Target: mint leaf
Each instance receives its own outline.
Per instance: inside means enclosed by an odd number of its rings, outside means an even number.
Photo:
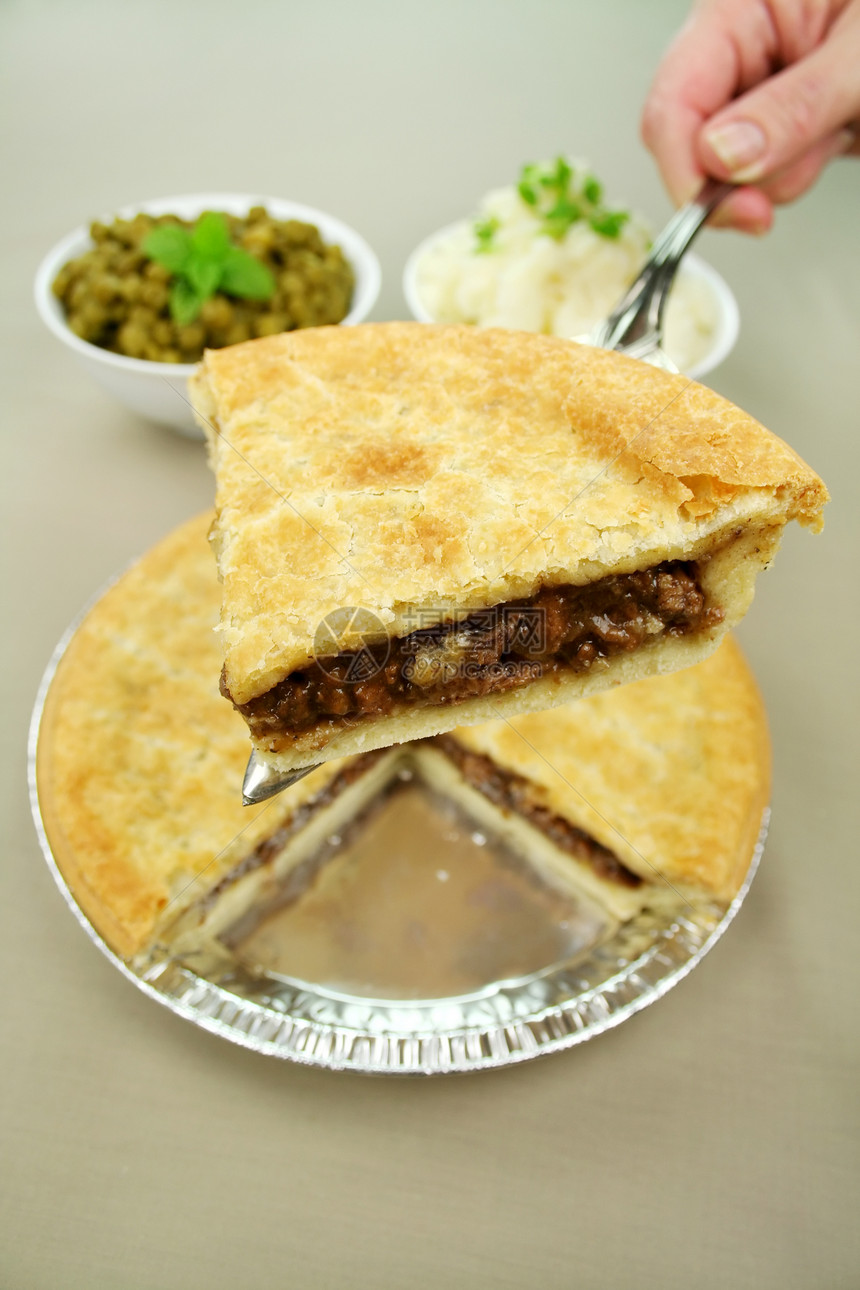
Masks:
[[[265,300],[271,297],[275,289],[275,281],[269,269],[249,253],[238,247],[230,246],[221,267],[220,288],[229,294],[248,299]]]
[[[178,278],[173,284],[170,291],[169,304],[171,316],[176,324],[180,326],[185,326],[194,321],[198,314],[204,299],[184,278]]]
[[[191,236],[192,245],[197,256],[203,259],[219,262],[224,259],[230,246],[230,235],[226,220],[221,213],[209,211],[200,216]]]
[[[203,303],[219,289],[237,297],[256,300],[268,300],[275,292],[275,280],[268,268],[245,250],[231,243],[228,221],[222,213],[209,211],[200,216],[192,232],[178,225],[166,224],[151,230],[142,243],[143,252],[167,269],[173,277],[169,299],[170,315],[177,324],[185,326],[196,318]]]
[[[211,296],[217,288],[222,275],[222,264],[202,257],[199,253],[195,252],[188,260],[183,271],[183,276],[201,299],[205,299]]]
[[[161,265],[173,274],[180,273],[191,253],[191,236],[185,229],[177,225],[166,224],[152,229],[143,240],[142,249],[145,255]]]

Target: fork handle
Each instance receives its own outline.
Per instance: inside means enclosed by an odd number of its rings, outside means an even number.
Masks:
[[[611,314],[594,334],[593,343],[608,349],[627,349],[644,341],[659,341],[662,336],[663,310],[681,259],[707,218],[716,207],[735,187],[731,184],[709,179],[693,200],[678,210],[653,243],[650,255],[642,270]]]

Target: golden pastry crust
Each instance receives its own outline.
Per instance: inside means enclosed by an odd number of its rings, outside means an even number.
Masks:
[[[170,534],[122,577],[86,615],[63,656],[49,691],[40,728],[37,767],[40,807],[53,855],[78,904],[114,952],[132,960],[179,926],[184,946],[201,943],[195,907],[248,855],[334,779],[345,763],[332,761],[261,807],[241,808],[239,788],[247,755],[246,725],[217,692],[217,622],[219,591],[206,535],[212,516],[200,516]],[[767,793],[769,746],[760,700],[736,645],[728,643],[710,661],[681,673],[617,689],[574,706],[454,732],[461,744],[532,780],[550,808],[591,833],[655,889],[655,869],[683,888],[725,897],[732,895],[749,861]],[[619,917],[628,917],[648,895],[640,889],[632,895],[579,871],[561,851],[548,860],[598,897]],[[423,744],[411,750],[421,763]]]
[[[197,517],[167,537],[124,575],[87,614],[58,666],[41,721],[37,770],[41,811],[54,857],[79,905],[112,949],[131,958],[205,890],[337,773],[337,763],[329,763],[273,801],[256,808],[242,808],[240,788],[248,751],[246,726],[218,693],[219,647],[215,631],[220,595],[206,536],[212,516]]]
[[[207,428],[217,483],[215,543],[223,585],[222,632],[227,690],[239,705],[261,695],[313,659],[315,631],[325,616],[347,605],[368,609],[379,619],[380,635],[403,636],[420,625],[535,594],[542,586],[577,585],[728,547],[706,572],[726,620],[694,645],[660,641],[646,657],[612,660],[608,670],[459,704],[420,712],[407,707],[373,729],[315,730],[297,737],[287,752],[256,747],[281,770],[447,729],[453,725],[571,699],[616,682],[700,658],[749,607],[755,575],[769,560],[789,519],[817,528],[827,493],[820,480],[782,440],[705,387],[621,356],[550,337],[471,328],[394,323],[289,333],[207,353],[191,384],[192,397]]]
[[[726,608],[723,619],[713,627],[690,634],[668,637],[663,634],[631,651],[616,654],[586,672],[552,671],[522,688],[504,693],[491,693],[449,705],[400,705],[382,719],[342,725],[332,721],[291,737],[287,751],[271,752],[262,740],[254,740],[258,754],[280,772],[332,758],[350,756],[447,732],[454,727],[514,717],[521,713],[536,713],[655,675],[664,675],[705,660],[746,613],[754,594],[756,576],[766,567],[779,545],[780,528],[746,531],[710,559],[702,574],[702,585],[714,602]]]
[[[737,644],[730,636],[711,657],[693,667],[661,677],[653,677],[558,708],[455,731],[461,745],[530,780],[549,809],[585,830],[648,883],[702,892],[725,901],[737,892],[750,860],[770,791],[770,746],[766,716],[757,686]]]

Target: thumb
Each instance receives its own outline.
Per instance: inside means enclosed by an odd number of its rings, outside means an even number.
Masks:
[[[731,106],[716,114],[700,131],[698,142],[699,159],[710,174],[739,183],[755,183],[796,160],[860,115],[860,23],[853,23],[836,39],[832,36],[803,59],[732,102]]]

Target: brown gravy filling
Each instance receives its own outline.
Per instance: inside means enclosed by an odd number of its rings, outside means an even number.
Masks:
[[[288,748],[292,738],[320,726],[347,726],[388,715],[398,705],[444,705],[518,688],[553,672],[583,672],[618,654],[635,650],[646,640],[659,636],[677,636],[709,629],[725,617],[721,608],[707,605],[696,563],[667,561],[641,572],[608,577],[584,587],[566,586],[544,589],[532,598],[477,611],[460,621],[417,630],[406,636],[316,661],[291,675],[264,694],[238,707],[255,737],[272,753]],[[231,698],[222,674],[221,691]]]
[[[616,856],[587,833],[552,811],[540,802],[535,788],[528,779],[498,766],[487,756],[467,750],[451,736],[439,735],[432,741],[456,766],[466,782],[503,810],[516,812],[530,824],[541,831],[558,847],[589,866],[597,876],[630,888],[638,888],[643,880],[625,866]]]

